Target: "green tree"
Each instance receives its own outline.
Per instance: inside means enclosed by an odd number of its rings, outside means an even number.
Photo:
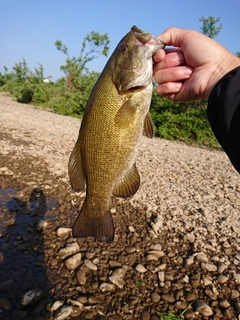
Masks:
[[[88,71],[86,64],[94,59],[98,58],[101,55],[107,56],[108,54],[110,41],[106,33],[102,35],[97,32],[93,31],[85,37],[82,44],[79,57],[70,57],[67,46],[63,44],[61,40],[56,40],[55,45],[57,49],[66,55],[66,61],[65,65],[60,66],[60,68],[65,74],[67,82],[67,86],[77,87],[79,79],[83,73]]]
[[[211,38],[213,38],[217,36],[221,30],[222,28],[222,24],[219,25],[221,26],[216,26],[216,24],[220,21],[220,17],[216,18],[210,15],[208,18],[204,18],[203,15],[199,20],[201,23],[202,21],[202,26],[200,28],[203,34]]]
[[[240,57],[240,52],[236,52],[235,54],[239,59]]]

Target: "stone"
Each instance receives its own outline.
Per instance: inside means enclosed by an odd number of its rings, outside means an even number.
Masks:
[[[57,229],[57,233],[56,231],[58,237],[62,237],[69,236],[71,234],[72,230],[71,228],[67,228],[61,227]]]
[[[227,268],[228,270],[228,266],[224,264],[219,264],[217,269],[218,273],[223,273]]]
[[[207,256],[203,253],[197,253],[199,254],[195,254],[197,260],[201,262],[207,263],[208,261],[208,260]]]
[[[125,283],[126,282],[122,279],[118,277],[112,276],[110,276],[109,279],[111,282],[121,289],[124,287]]]
[[[150,320],[150,313],[144,310],[143,310],[141,314],[141,320]]]
[[[43,220],[40,220],[37,225],[37,230],[40,231],[44,229],[48,226],[48,222]]]
[[[76,272],[76,277],[78,281],[79,284],[81,285],[85,285],[87,280],[86,275],[84,270],[81,269]]]
[[[90,269],[90,270],[95,271],[97,270],[97,266],[90,261],[89,259],[85,259],[84,262],[85,266]]]
[[[64,302],[63,300],[58,300],[54,302],[50,309],[52,312],[53,312],[62,306]]]
[[[201,263],[201,267],[207,270],[208,271],[213,272],[217,271],[217,266],[213,264],[209,263]]]
[[[26,307],[33,305],[39,302],[43,299],[44,295],[42,290],[40,289],[34,289],[27,291],[22,297],[20,303],[23,308]]]
[[[195,310],[196,311],[201,315],[206,316],[204,317],[208,317],[214,314],[213,313],[213,312],[211,308],[203,301],[199,299],[198,298],[195,302],[194,300],[193,306]]]
[[[81,257],[82,257],[81,253],[78,253],[69,258],[65,260],[64,264],[67,270],[74,270],[79,267],[79,266],[81,263]]]
[[[112,276],[116,277],[121,278],[125,277],[126,273],[128,269],[129,268],[125,265],[124,264],[122,268],[118,268],[113,271]]]
[[[162,294],[161,297],[163,300],[168,302],[171,303],[175,302],[175,299],[173,295],[166,293],[167,294]]]
[[[100,285],[100,290],[103,292],[114,292],[115,290],[115,285],[113,284],[107,283],[105,282]]]
[[[229,279],[228,277],[221,274],[218,276],[218,282],[222,284],[226,283]]]
[[[151,299],[153,303],[156,303],[160,301],[160,296],[157,292],[153,292],[152,294],[151,292]]]
[[[240,283],[240,273],[235,273],[234,272],[233,277],[236,283]]]
[[[59,309],[58,309],[54,312],[53,319],[54,320],[63,320],[68,318],[71,313],[73,309],[73,307],[71,306],[64,305]]]
[[[148,270],[141,264],[138,264],[135,269],[137,270],[135,271],[138,271],[140,273],[144,273]]]
[[[84,319],[93,319],[94,315],[94,313],[90,311],[88,312],[86,312],[84,317],[86,318]]]
[[[219,303],[220,307],[225,308],[225,309],[230,307],[230,304],[227,300],[223,299],[225,300],[220,300]]]
[[[58,253],[58,255],[62,258],[60,259],[64,259],[69,256],[79,252],[80,249],[78,244],[75,242],[73,243],[67,244],[67,246],[66,247],[59,250]]]
[[[158,274],[158,279],[162,282],[164,282],[165,278],[165,272],[163,271],[159,271]]]
[[[8,300],[4,298],[0,298],[0,314],[2,310],[3,311],[7,311],[11,309],[11,302]]]

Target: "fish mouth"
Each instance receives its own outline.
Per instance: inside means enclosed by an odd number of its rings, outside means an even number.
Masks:
[[[157,49],[164,49],[166,45],[166,43],[165,43],[159,39],[153,36],[149,33],[143,31],[136,26],[134,25],[131,29],[131,31],[133,34],[136,40],[137,40],[142,44],[149,44],[154,45],[158,47]]]

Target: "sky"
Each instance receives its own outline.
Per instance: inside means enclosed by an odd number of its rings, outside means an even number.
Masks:
[[[122,37],[135,25],[141,29],[156,36],[160,34],[169,27],[173,26],[181,28],[193,29],[201,32],[201,17],[207,18],[211,15],[220,19],[223,28],[215,39],[233,53],[240,51],[240,41],[239,22],[240,0],[120,0],[12,0],[0,0],[0,26],[1,34],[0,47],[0,72],[4,72],[4,65],[11,71],[15,64],[21,62],[24,58],[32,71],[42,63],[45,77],[52,76],[52,81],[56,80],[65,75],[59,68],[65,61],[65,55],[56,49],[54,44],[56,40],[60,40],[68,47],[70,57],[78,57],[84,37],[92,31],[108,34],[110,41],[109,57]],[[86,65],[90,70],[101,72],[108,58],[102,56]]]

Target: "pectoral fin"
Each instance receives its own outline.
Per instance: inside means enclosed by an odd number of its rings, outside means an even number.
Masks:
[[[137,191],[139,189],[140,183],[140,177],[137,169],[135,163],[132,168],[127,174],[121,182],[114,188],[112,192],[114,196],[119,197],[125,198],[133,196]]]
[[[123,129],[129,127],[133,122],[136,115],[137,106],[134,106],[130,97],[121,107],[118,111],[115,117],[115,122],[116,126],[121,128]]]
[[[150,113],[148,112],[145,118],[144,123],[143,135],[144,135],[149,138],[153,138],[154,136],[154,127],[152,119]]]
[[[82,164],[80,151],[78,147],[78,143],[77,142],[73,149],[69,159],[68,168],[69,177],[72,189],[77,192],[80,191],[84,190],[86,182],[86,181],[82,168]]]

